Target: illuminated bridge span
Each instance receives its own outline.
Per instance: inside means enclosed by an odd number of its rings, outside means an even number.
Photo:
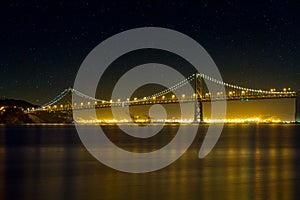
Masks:
[[[88,109],[95,108],[118,107],[122,107],[136,105],[170,104],[175,103],[188,103],[195,102],[194,119],[195,122],[203,121],[203,113],[202,104],[203,102],[218,101],[223,101],[242,100],[246,101],[254,99],[266,99],[289,98],[296,98],[297,94],[289,88],[285,88],[281,91],[277,91],[274,89],[268,90],[270,91],[265,90],[249,88],[227,83],[216,79],[204,74],[199,73],[195,73],[171,87],[146,97],[139,98],[135,98],[123,100],[119,99],[115,100],[107,100],[94,98],[72,88],[66,89],[54,98],[40,107],[28,109],[24,112],[49,111],[63,111],[75,109]],[[217,92],[215,95],[209,92],[205,92],[205,88],[203,86],[203,80],[224,86],[226,92]],[[194,94],[183,94],[179,97],[174,95],[172,92],[182,87],[187,84],[191,84],[194,83]],[[82,98],[82,102],[75,102],[71,103],[71,99],[72,95],[76,95]],[[61,103],[64,98],[68,98],[67,102]]]

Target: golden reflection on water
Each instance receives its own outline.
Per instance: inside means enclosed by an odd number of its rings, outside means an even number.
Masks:
[[[281,134],[289,134],[284,132],[279,133],[278,127],[273,126],[271,134],[267,137],[268,141],[263,140],[259,135],[263,133],[256,132],[255,145],[256,151],[254,163],[255,169],[255,192],[257,195],[258,199],[292,199],[293,185],[292,186],[293,172],[292,166],[293,164],[293,151],[287,147],[293,142],[290,137],[285,137],[287,136]]]
[[[300,147],[295,143],[299,137],[295,132],[291,132],[289,127],[282,125],[227,125],[224,130],[220,139],[211,153],[203,159],[198,159],[198,152],[206,131],[201,130],[191,147],[179,160],[167,167],[155,172],[140,174],[132,174],[120,172],[103,165],[93,158],[81,144],[76,134],[67,132],[62,128],[56,133],[50,133],[47,128],[38,134],[26,133],[22,136],[16,134],[21,141],[28,141],[20,145],[10,144],[17,138],[7,135],[1,135],[1,164],[0,168],[1,178],[1,196],[18,199],[61,199],[215,199],[237,199],[241,200],[256,199],[295,199],[299,193],[295,188],[297,188],[299,173],[299,166],[295,165],[296,154]],[[167,157],[177,152],[173,149]],[[145,148],[153,149],[144,142]],[[162,138],[163,142],[169,140]],[[113,160],[113,152],[110,153]]]

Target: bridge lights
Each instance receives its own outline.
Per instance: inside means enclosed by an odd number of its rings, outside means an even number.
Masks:
[[[163,101],[165,98],[165,96],[162,96]]]
[[[170,98],[174,99],[175,97],[175,95],[171,95],[173,96]]]
[[[138,98],[134,97],[134,101],[137,101],[137,99]]]
[[[83,102],[82,103],[81,101],[80,106],[83,106]]]
[[[184,99],[185,98],[185,94],[182,94],[182,98]]]

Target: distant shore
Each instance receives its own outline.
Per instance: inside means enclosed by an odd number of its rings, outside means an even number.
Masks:
[[[136,126],[140,126],[159,125],[204,125],[216,124],[235,125],[268,125],[287,124],[300,124],[300,122],[290,122],[266,123],[262,122],[258,123],[243,122],[239,123],[232,123],[228,122],[220,123],[212,123],[208,122],[196,123],[192,122],[192,123],[147,123],[0,123],[1,126],[12,125],[26,125],[30,126],[39,125],[51,126],[51,125],[55,126],[74,125],[95,125],[108,126],[125,125],[131,126],[131,125]]]

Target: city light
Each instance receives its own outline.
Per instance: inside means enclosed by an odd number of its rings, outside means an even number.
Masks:
[[[113,119],[80,119],[76,120],[76,123],[89,124],[99,123],[112,124],[121,123],[119,124],[144,123],[150,123],[150,122],[154,124],[157,123],[175,123],[186,124],[190,124],[194,122],[194,119],[187,119],[189,118],[183,119],[173,119],[175,118],[169,119],[150,119],[140,118],[140,116],[135,116],[134,120],[130,121],[126,119],[119,120]],[[262,119],[258,117],[254,117],[252,118],[241,118],[221,119],[212,119],[206,118],[204,119],[204,123],[224,123],[233,124],[252,123],[256,124],[261,123],[291,123],[291,121],[283,121],[279,119],[270,118]]]

